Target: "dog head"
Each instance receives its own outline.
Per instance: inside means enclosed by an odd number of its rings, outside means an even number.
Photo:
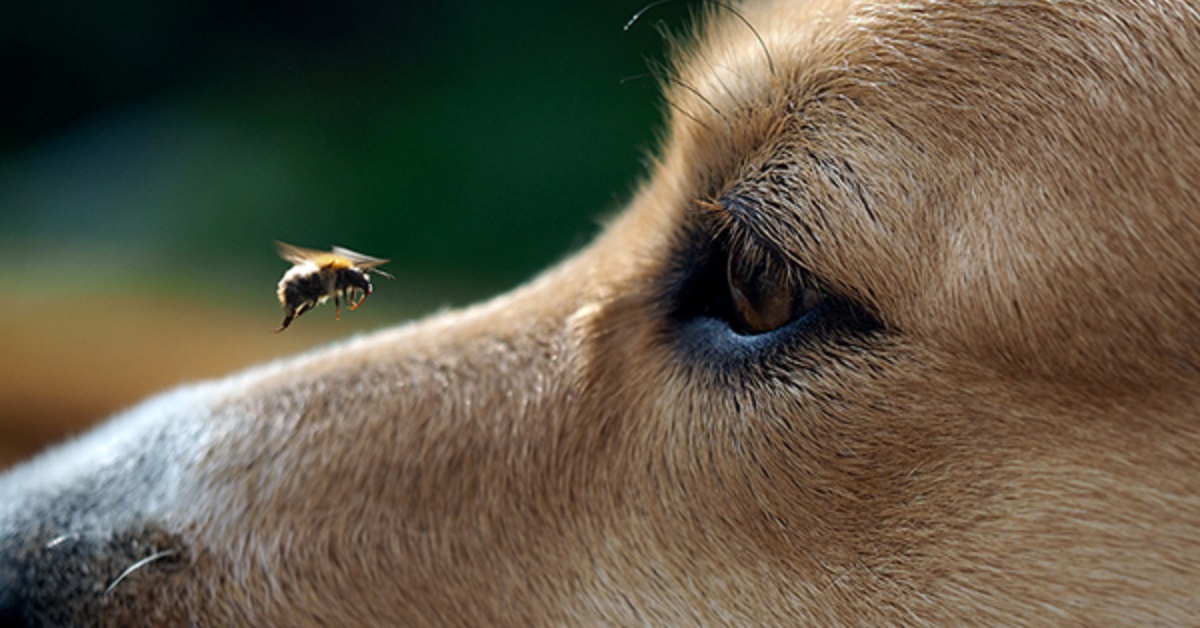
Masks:
[[[775,1],[732,7],[715,3],[694,44],[681,51],[665,92],[672,114],[658,161],[628,207],[590,247],[520,289],[486,303],[161,396],[86,436],[16,469],[0,482],[0,599],[11,619],[36,623],[566,623],[1014,621],[1051,617],[1176,621],[1195,616],[1200,578],[1200,425],[1200,101],[1200,18],[1189,4]]]

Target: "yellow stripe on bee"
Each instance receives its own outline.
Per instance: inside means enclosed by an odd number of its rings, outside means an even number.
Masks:
[[[330,253],[312,258],[311,262],[322,268],[330,267],[339,269],[352,267],[353,263],[347,258]]]

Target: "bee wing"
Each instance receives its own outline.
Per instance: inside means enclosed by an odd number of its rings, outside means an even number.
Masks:
[[[305,263],[321,256],[328,255],[328,252],[319,251],[296,246],[279,241],[275,242],[277,252],[282,259],[297,264]]]
[[[332,247],[332,253],[337,256],[343,257],[349,260],[356,266],[360,267],[365,270],[372,269],[376,267],[389,262],[391,260],[378,258],[359,253],[339,246]],[[387,275],[381,271],[375,270],[374,272]]]

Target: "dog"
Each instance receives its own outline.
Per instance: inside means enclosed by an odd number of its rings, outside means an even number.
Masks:
[[[669,121],[656,162],[626,208],[590,246],[506,296],[155,397],[94,431],[18,467],[0,480],[0,617],[11,625],[332,625],[1190,623],[1200,614],[1200,86],[1200,11],[1186,1],[768,0],[707,6],[696,34],[663,77]]]

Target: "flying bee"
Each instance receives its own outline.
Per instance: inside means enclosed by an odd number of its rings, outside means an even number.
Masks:
[[[374,273],[394,280],[392,275],[376,268],[390,260],[373,257],[335,246],[328,252],[298,247],[277,241],[276,248],[280,256],[293,264],[278,283],[277,296],[285,311],[285,317],[276,334],[287,328],[295,318],[332,297],[335,303],[335,315],[340,321],[340,305],[344,301],[351,310],[356,310],[373,290],[368,274]]]

